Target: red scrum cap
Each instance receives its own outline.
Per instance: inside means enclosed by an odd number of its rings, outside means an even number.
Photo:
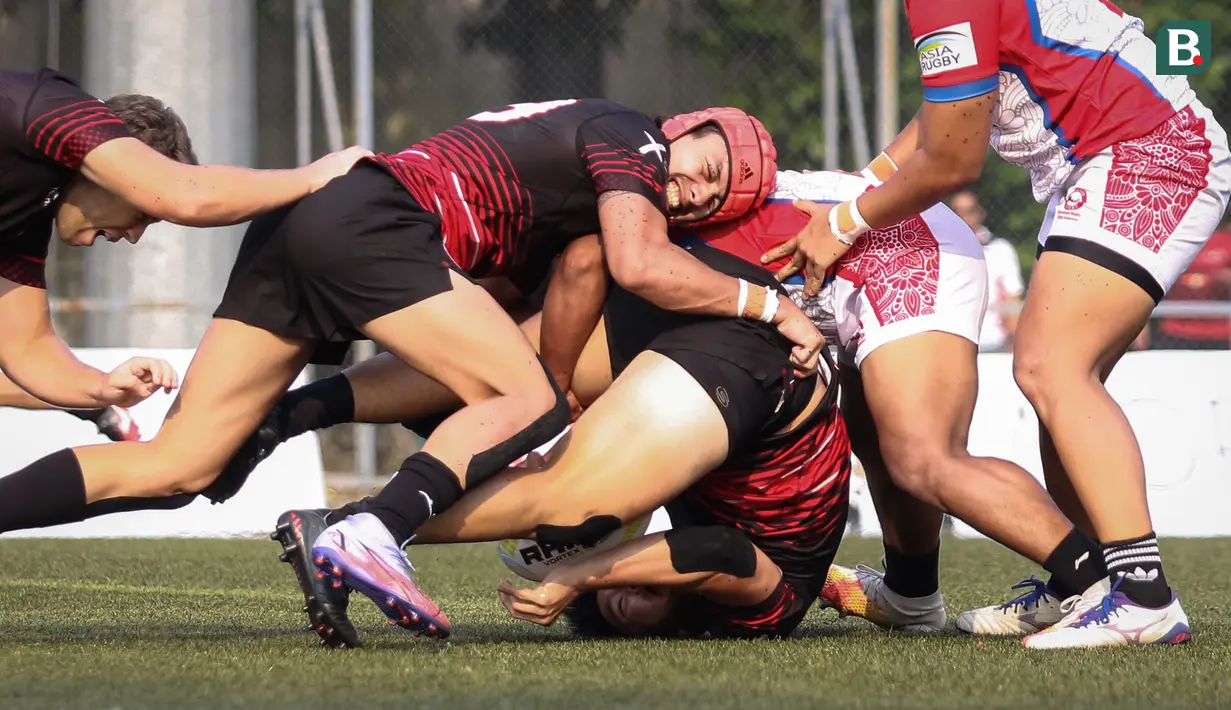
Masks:
[[[677,115],[663,122],[661,129],[666,139],[673,141],[706,124],[714,124],[719,128],[727,144],[730,157],[729,185],[725,200],[713,214],[689,226],[703,225],[738,219],[763,203],[772,189],[777,171],[776,152],[771,136],[760,121],[742,110],[732,107],[712,107],[700,111]]]

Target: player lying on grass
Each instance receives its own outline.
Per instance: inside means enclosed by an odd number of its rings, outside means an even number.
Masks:
[[[127,409],[115,406],[90,409],[63,409],[41,401],[18,386],[8,378],[0,374],[0,407],[9,407],[30,410],[55,410],[62,411],[84,421],[90,421],[97,426],[99,433],[114,441],[140,441],[140,431],[135,421]]]
[[[597,301],[605,316],[584,350],[571,387],[586,408],[540,473],[508,468],[420,527],[412,544],[529,538],[559,546],[592,543],[671,500],[674,532],[635,543],[640,553],[579,587],[669,587],[695,594],[689,618],[657,607],[652,591],[617,590],[604,595],[603,607],[622,598],[611,619],[623,632],[729,636],[783,635],[792,631],[819,593],[844,529],[850,448],[835,405],[837,388],[813,376],[798,380],[792,373],[790,344],[765,323],[682,315],[664,311],[618,287],[603,301],[605,277],[596,242],[589,257],[576,255],[591,243],[577,243],[565,254],[560,269],[573,275],[551,281],[541,323],[548,324],[555,307],[582,308]],[[345,615],[345,590],[351,587],[368,595],[395,623],[437,636],[449,633],[448,619],[412,583],[396,540],[364,531],[377,523],[362,500],[332,516],[351,515],[313,539],[323,526],[319,511],[293,511],[285,517],[284,558],[293,561],[310,606],[324,594],[329,600],[312,622],[329,644],[358,646],[358,638]],[[415,372],[397,372],[383,382],[403,395],[414,392],[420,415],[455,404],[445,388]],[[691,252],[714,269],[745,280],[755,290],[775,287],[770,272],[701,244]],[[519,610],[542,593],[504,589],[507,600]],[[572,592],[556,585],[551,602],[557,613],[572,599]],[[352,530],[361,531],[377,556],[354,543]],[[537,340],[537,317],[526,323],[531,340]]]
[[[165,361],[133,357],[108,374],[80,362],[54,332],[46,293],[45,264],[53,231],[69,246],[91,246],[100,235],[110,242],[138,242],[149,224],[162,220],[193,226],[218,226],[242,222],[260,213],[299,198],[350,167],[364,152],[353,148],[294,171],[256,171],[216,165],[199,166],[185,126],[177,114],[154,97],[121,94],[103,102],[82,91],[71,79],[48,68],[36,72],[0,70],[0,152],[5,168],[0,180],[0,371],[39,400],[58,407],[95,410],[135,404],[159,389],[171,390],[178,385],[177,375]],[[27,496],[17,489],[1,496],[17,506],[26,505]],[[34,486],[58,485],[56,481],[41,481]]]
[[[1088,558],[1079,539],[1061,530],[1022,526],[1022,534],[1056,553],[1081,551],[1081,568],[1101,557],[1110,577],[1084,589],[1079,602],[1065,604],[1064,593],[1038,586],[1003,606],[979,610],[967,618],[974,632],[1026,634],[1025,647],[1054,648],[1183,643],[1192,638],[1188,620],[1164,572],[1149,513],[1142,453],[1127,417],[1105,388],[1105,380],[1148,321],[1150,313],[1209,240],[1231,200],[1231,162],[1226,133],[1183,76],[1166,74],[1141,20],[1123,12],[1110,0],[1023,1],[908,0],[905,7],[920,60],[924,102],[916,118],[887,149],[885,183],[838,206],[814,208],[810,225],[792,245],[792,272],[806,266],[816,279],[870,229],[895,224],[978,180],[991,144],[1005,160],[1029,169],[1036,199],[1049,205],[1039,233],[1039,257],[1018,323],[1013,360],[1015,379],[1039,418],[1042,463],[1049,491],[1067,515],[1101,545]]]

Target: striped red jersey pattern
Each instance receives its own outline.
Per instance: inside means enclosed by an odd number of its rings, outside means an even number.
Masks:
[[[107,141],[131,135],[123,123],[104,103],[84,92],[69,78],[49,69],[38,71],[0,71],[0,239],[0,277],[22,285],[46,288],[44,263],[47,256],[58,198],[81,165],[87,154]]]
[[[542,269],[571,239],[599,232],[597,198],[606,191],[629,191],[644,196],[665,213],[664,191],[669,158],[664,137],[649,117],[613,102],[591,98],[512,105],[501,110],[482,112],[395,155],[379,154],[372,159],[395,176],[423,210],[439,216],[445,248],[458,267],[473,277],[512,276],[524,268]]]

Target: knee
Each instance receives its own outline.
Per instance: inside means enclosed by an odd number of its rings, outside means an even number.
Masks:
[[[946,476],[960,475],[957,470],[960,466],[957,456],[938,447],[902,446],[889,448],[884,454],[885,463],[891,478],[898,487],[919,500],[933,504],[941,497],[940,492]]]
[[[560,432],[570,423],[570,407],[566,397],[554,384],[545,378],[541,382],[523,392],[520,398],[523,402],[522,414],[526,424],[540,427],[551,432],[549,438]]]
[[[1083,363],[1071,355],[1061,355],[1036,345],[1024,345],[1018,344],[1013,353],[1013,373],[1015,382],[1025,397],[1041,416],[1069,392],[1087,382],[1098,384],[1097,368],[1091,364]]]

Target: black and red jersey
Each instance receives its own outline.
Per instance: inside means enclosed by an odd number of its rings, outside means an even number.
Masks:
[[[379,154],[372,159],[395,175],[423,209],[440,217],[445,249],[458,266],[473,277],[518,276],[518,272],[531,269],[544,273],[550,261],[571,239],[599,232],[597,200],[606,191],[625,191],[643,195],[666,214],[664,191],[670,162],[666,140],[652,119],[637,111],[610,101],[597,99],[570,99],[508,106],[504,109],[476,114],[453,127],[394,155]]]
[[[51,69],[36,71],[0,71],[0,277],[23,285],[45,288],[44,263],[47,255],[58,198],[89,152],[111,139],[131,136],[122,121],[101,101],[85,92],[69,78]]]
[[[753,450],[733,457],[689,488],[680,498],[693,520],[705,519],[740,529],[782,570],[785,577],[818,594],[823,586],[834,548],[845,525],[851,468],[851,447],[845,423],[836,404],[838,385],[834,380],[816,411],[795,431],[767,439]]]

